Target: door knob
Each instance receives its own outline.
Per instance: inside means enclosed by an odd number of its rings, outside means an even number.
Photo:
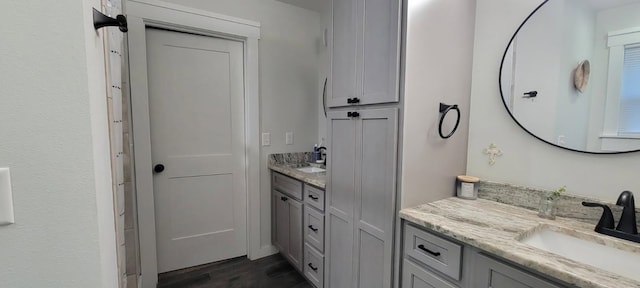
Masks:
[[[164,171],[165,170],[165,166],[162,164],[158,164],[154,166],[154,172],[156,173],[160,173]]]

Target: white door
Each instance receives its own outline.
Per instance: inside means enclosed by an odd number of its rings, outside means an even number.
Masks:
[[[198,35],[147,28],[146,32],[151,130],[151,146],[154,169],[154,186],[158,267],[159,273],[246,255],[246,203],[244,137],[243,45],[239,42]]]

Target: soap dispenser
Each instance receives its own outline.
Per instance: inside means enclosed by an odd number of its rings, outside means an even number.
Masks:
[[[316,161],[320,159],[319,154],[318,148],[318,144],[314,144],[314,145],[311,157],[311,161],[312,163],[316,163]]]

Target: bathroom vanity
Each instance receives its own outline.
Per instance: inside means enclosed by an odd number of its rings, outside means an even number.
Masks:
[[[593,224],[578,221],[574,219],[559,217],[555,220],[541,219],[534,211],[483,199],[471,200],[449,198],[435,202],[401,210],[402,225],[401,270],[401,287],[490,287],[497,288],[506,287],[639,287],[640,283],[632,265],[625,264],[622,259],[607,259],[608,252],[596,259],[589,259],[589,254],[597,255],[597,250],[613,250],[634,256],[640,254],[640,244],[604,236],[593,231]],[[578,242],[584,242],[594,248],[577,254],[583,259],[578,259],[569,254],[560,256],[555,248],[569,252],[583,244]],[[560,235],[559,241],[552,244],[560,247],[547,247],[539,242],[547,235]],[[596,262],[587,264],[591,260]]]
[[[270,167],[271,171],[272,207],[272,241],[283,256],[317,288],[322,288],[324,280],[324,231],[325,221],[324,210],[325,206],[324,173],[320,172],[310,173],[303,172],[294,166],[280,165],[272,163]]]

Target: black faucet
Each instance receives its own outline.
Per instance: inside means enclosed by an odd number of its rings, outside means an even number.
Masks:
[[[637,232],[637,228],[635,210],[635,204],[633,194],[629,191],[624,191],[619,195],[616,205],[624,207],[621,218],[616,228],[614,230],[614,219],[610,207],[602,204],[589,202],[582,202],[582,205],[588,207],[598,207],[603,208],[603,213],[594,230],[596,232],[618,238],[635,242],[640,243],[640,236]]]
[[[318,151],[320,158],[322,158],[322,151],[326,151],[327,148],[323,146],[321,146],[315,149]],[[327,166],[326,165],[326,155],[324,159],[323,157],[323,165]]]
[[[635,203],[633,194],[629,191],[623,191],[619,196],[617,200],[616,205],[624,207],[622,213],[621,218],[616,228],[616,230],[631,234],[638,234],[636,220]]]

